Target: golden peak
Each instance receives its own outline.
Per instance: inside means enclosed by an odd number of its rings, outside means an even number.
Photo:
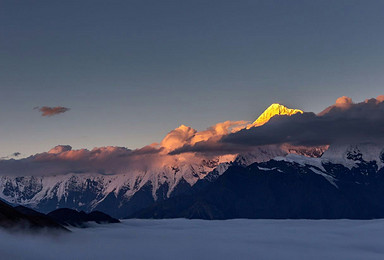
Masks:
[[[303,113],[303,111],[298,109],[291,109],[277,103],[274,103],[268,107],[252,124],[247,127],[247,129],[248,129],[255,126],[260,126],[266,123],[273,117],[276,115],[286,115],[290,116],[297,113]]]

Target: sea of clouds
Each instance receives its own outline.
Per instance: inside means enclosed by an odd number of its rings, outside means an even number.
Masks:
[[[384,259],[384,220],[242,220],[210,221],[177,219],[175,220],[124,220],[121,224],[99,225],[86,229],[75,229],[69,234],[55,234],[43,233],[36,235],[17,233],[0,232],[0,249],[1,259],[149,259],[300,259],[366,259]]]

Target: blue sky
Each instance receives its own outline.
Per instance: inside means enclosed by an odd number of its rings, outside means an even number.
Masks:
[[[115,145],[135,148],[160,141],[167,132],[183,123],[200,130],[218,122],[229,120],[253,120],[271,103],[278,102],[294,108],[317,112],[334,103],[337,97],[347,95],[358,101],[383,94],[384,72],[384,1],[256,1],[29,1],[0,1],[0,157],[16,152],[26,155],[47,150],[58,144],[68,144],[76,148],[92,148],[96,146]],[[70,108],[68,112],[52,117],[43,117],[33,108],[39,106],[64,106]]]

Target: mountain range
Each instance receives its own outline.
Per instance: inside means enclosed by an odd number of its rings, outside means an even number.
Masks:
[[[326,151],[321,158],[309,158],[304,156],[291,154],[285,157],[278,157],[266,162],[252,164],[246,167],[238,166],[232,166],[214,182],[205,187],[205,189],[189,194],[157,203],[132,215],[135,218],[190,218],[213,219],[252,218],[281,219],[338,219],[342,218],[355,219],[384,218],[384,153],[376,154],[378,160],[366,160],[367,154],[362,153],[363,149],[356,145],[347,147],[342,157],[336,158]],[[339,159],[346,163],[341,165]]]

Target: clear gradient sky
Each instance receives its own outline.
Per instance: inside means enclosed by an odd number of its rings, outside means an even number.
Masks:
[[[166,133],[182,124],[201,130],[218,122],[229,120],[253,120],[270,104],[276,102],[307,111],[317,112],[334,103],[336,98],[345,95],[358,101],[384,94],[384,1],[341,1],[288,1],[284,0],[182,1],[137,0],[133,1],[6,1],[0,0],[0,157],[19,151],[24,156],[49,149],[58,144],[68,144],[76,148],[92,148],[96,146],[114,145],[135,148],[161,140]],[[43,117],[34,107],[63,106],[71,109],[57,116]]]

